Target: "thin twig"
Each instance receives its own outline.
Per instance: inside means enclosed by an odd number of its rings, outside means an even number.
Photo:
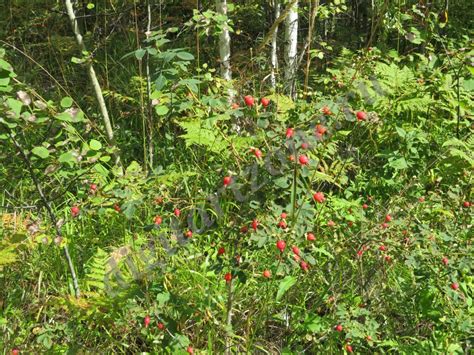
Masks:
[[[50,204],[43,191],[39,181],[34,171],[29,158],[27,154],[24,150],[19,142],[15,138],[11,133],[7,133],[24,161],[32,179],[36,189],[50,218],[53,225],[56,231],[57,236],[61,238],[62,233],[56,217]],[[67,244],[64,244],[63,249],[66,257],[73,281],[73,285],[75,293],[76,298],[80,298],[80,290],[77,277],[74,268],[69,252]]]

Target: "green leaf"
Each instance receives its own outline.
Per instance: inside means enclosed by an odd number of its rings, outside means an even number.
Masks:
[[[155,106],[155,111],[158,115],[162,116],[166,115],[169,111],[168,107],[163,105],[159,106]]]
[[[91,10],[95,8],[95,4],[93,3],[88,3],[87,5],[87,9]]]
[[[314,248],[314,251],[320,254],[325,255],[331,259],[334,259],[334,256],[330,253],[324,248]]]
[[[13,69],[11,65],[7,62],[4,60],[0,58],[0,68],[10,72],[14,70]]]
[[[62,163],[74,163],[77,161],[76,158],[72,152],[67,152],[62,154],[61,154],[58,159],[59,162]]]
[[[34,147],[31,152],[37,156],[43,159],[47,158],[49,155],[49,151],[44,147]]]
[[[176,54],[178,58],[189,61],[194,60],[194,56],[190,53],[186,52],[179,52]]]
[[[405,138],[407,134],[405,130],[404,129],[400,127],[396,127],[396,130],[398,134],[401,138]]]
[[[71,107],[73,103],[73,99],[70,97],[66,97],[62,98],[62,99],[60,103],[61,107],[66,108],[67,108]]]
[[[144,56],[146,52],[146,50],[144,49],[139,49],[135,51],[135,57],[139,60],[141,60]]]
[[[17,117],[20,115],[22,106],[23,105],[21,101],[15,99],[9,98],[8,97],[7,102],[8,105],[15,115]]]
[[[285,189],[285,188],[289,187],[288,177],[284,176],[284,177],[277,178],[274,182],[274,184],[278,187]]]
[[[297,279],[296,277],[292,276],[286,276],[280,283],[276,298],[277,301],[281,300],[281,299],[286,292],[296,283]]]
[[[97,151],[101,149],[102,148],[102,144],[99,141],[92,139],[89,143],[90,148],[93,150]]]
[[[390,166],[395,169],[398,170],[403,170],[408,168],[408,165],[405,158],[401,157],[403,158],[400,158],[390,162],[389,165]]]
[[[164,88],[167,82],[168,81],[164,75],[160,74],[160,75],[156,81],[155,80],[155,84],[156,90],[160,91],[161,90]]]

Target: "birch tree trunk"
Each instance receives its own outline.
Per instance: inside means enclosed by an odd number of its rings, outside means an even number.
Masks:
[[[288,16],[286,19],[285,38],[286,49],[285,50],[285,75],[286,91],[290,96],[294,97],[295,93],[295,80],[297,64],[297,54],[298,32],[298,2],[297,0],[290,9]]]
[[[278,25],[272,35],[272,39],[271,60],[271,84],[274,89],[276,88],[276,81],[275,72],[277,71],[278,67],[277,44]],[[275,21],[279,18],[280,14],[280,0],[274,0],[274,15]]]
[[[232,81],[232,76],[230,62],[231,49],[230,51],[231,40],[228,26],[226,20],[226,24],[223,26],[222,31],[219,36],[219,52],[221,64],[221,74],[224,79],[228,81]],[[227,0],[216,0],[216,4],[217,12],[223,16],[227,17]],[[229,101],[233,101],[234,93],[232,89],[229,89]]]
[[[153,121],[153,117],[151,101],[151,84],[150,61],[150,56],[148,50],[146,53],[146,69],[147,91],[147,107],[148,129],[148,156],[150,169],[153,169],[154,159],[154,155],[153,128],[154,130]],[[150,0],[147,0],[147,29],[146,34],[147,40],[151,33],[151,9]]]
[[[101,88],[91,61],[88,61],[87,67],[88,71],[88,74],[92,84],[97,101],[98,101],[104,124],[109,145],[114,147],[114,135],[110,119]],[[71,0],[65,0],[65,4],[67,12],[76,40],[81,51],[85,51],[86,49],[83,39],[82,35],[81,35]],[[116,163],[120,162],[119,156],[117,153],[115,156]]]

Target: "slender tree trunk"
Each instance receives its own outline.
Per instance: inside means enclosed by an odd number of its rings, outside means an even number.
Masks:
[[[257,48],[256,53],[260,53],[265,46],[271,41],[273,34],[277,29],[280,24],[284,22],[288,15],[294,4],[296,4],[298,0],[291,0],[291,1],[276,20],[274,22],[268,32],[263,39],[260,44]]]
[[[271,60],[271,79],[270,77],[272,88],[276,89],[276,79],[275,74],[278,69],[277,43],[278,27],[277,25],[272,35],[272,39]],[[275,21],[279,18],[280,14],[280,0],[274,0],[274,15]]]
[[[109,145],[114,147],[115,143],[114,138],[114,134],[108,112],[103,95],[101,88],[91,61],[88,61],[87,68],[89,77],[91,81],[97,101],[98,101],[104,124]],[[86,48],[82,36],[80,32],[76,17],[74,11],[73,5],[71,0],[65,0],[65,4],[70,22],[78,44],[82,52],[86,50]],[[119,154],[116,154],[116,163],[120,162]]]
[[[316,19],[317,12],[319,7],[319,0],[311,0],[310,5],[310,17],[308,33],[307,44],[307,58],[305,71],[304,90],[305,96],[307,93],[309,80],[309,76],[311,60],[311,55],[310,53],[311,49],[311,45]]]
[[[153,115],[151,101],[151,86],[150,63],[150,56],[147,50],[145,59],[146,61],[146,68],[147,90],[147,108],[148,130],[148,157],[150,169],[153,169],[154,159],[153,131]],[[150,0],[147,0],[147,29],[146,33],[147,39],[151,34],[151,9]]]
[[[298,1],[296,1],[290,10],[286,19],[285,40],[286,47],[285,54],[285,73],[286,91],[290,96],[294,97],[295,93],[295,85],[297,62],[297,55],[298,33]]]
[[[224,79],[228,81],[232,81],[232,76],[230,63],[231,47],[231,40],[228,26],[227,24],[223,26],[222,31],[219,36],[219,50],[221,65],[221,74]],[[227,0],[216,0],[216,4],[217,12],[222,15],[227,17]],[[234,93],[232,89],[229,89],[229,102],[233,101]]]

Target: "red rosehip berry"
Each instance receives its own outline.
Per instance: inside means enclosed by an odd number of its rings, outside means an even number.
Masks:
[[[245,104],[249,107],[252,107],[254,104],[254,98],[250,95],[246,95],[244,98],[244,100]]]
[[[386,251],[387,249],[384,245],[380,245],[382,246],[379,246],[379,250],[382,251]]]
[[[358,121],[365,121],[367,117],[367,114],[365,112],[361,111],[357,111],[356,116]]]
[[[162,223],[162,219],[161,216],[155,216],[154,220],[154,224],[158,226],[159,225]]]
[[[263,153],[257,148],[255,149],[253,149],[253,153],[257,159],[263,158],[262,157]]]
[[[270,278],[271,276],[271,272],[268,270],[264,270],[263,273],[263,277],[266,278]]]
[[[463,207],[467,208],[471,206],[470,202],[468,201],[464,201],[463,203]]]
[[[442,263],[446,266],[448,265],[449,261],[447,257],[443,257],[442,259]]]
[[[245,225],[241,227],[240,230],[241,233],[247,233],[248,231],[248,227]]]
[[[95,184],[91,184],[90,186],[90,190],[92,193],[97,191],[97,185]]]
[[[325,134],[327,132],[327,128],[324,126],[320,124],[318,124],[317,126],[316,124],[315,132],[321,136]]]
[[[224,278],[227,283],[231,282],[232,278],[232,274],[229,272],[225,274]]]
[[[192,355],[194,352],[193,348],[190,346],[188,346],[186,350],[188,354]]]
[[[287,213],[283,212],[282,212],[280,216],[282,219],[286,219],[287,217]]]
[[[79,207],[78,206],[74,206],[72,207],[71,208],[71,213],[73,217],[77,217],[79,215],[80,211]]]
[[[304,271],[308,271],[309,266],[308,265],[305,261],[301,261],[300,264],[301,269]]]
[[[357,253],[357,255],[359,258],[362,257],[363,253],[363,250],[358,250]]]
[[[19,355],[20,353],[19,349],[13,349],[11,352],[12,355]]]
[[[421,198],[420,196],[418,200],[421,204],[422,203],[426,200],[425,199],[422,195]]]
[[[163,330],[165,329],[165,325],[163,323],[159,322],[157,324],[158,329]]]
[[[191,230],[187,230],[189,231],[186,231],[184,235],[185,235],[186,238],[191,238],[193,236],[193,232]]]
[[[387,214],[385,218],[385,222],[390,222],[392,219],[391,215],[389,214]]]
[[[121,212],[121,208],[118,204],[114,204],[114,206],[113,207],[116,212]]]
[[[381,226],[384,230],[385,229],[389,227],[388,223],[384,222],[384,224],[383,222]]]
[[[301,148],[306,150],[307,149],[309,148],[309,144],[306,142],[304,142],[301,144]]]
[[[342,332],[343,328],[344,327],[340,324],[339,324],[335,326],[335,330],[338,332]]]
[[[307,234],[306,239],[309,241],[314,241],[316,239],[314,234],[310,232],[308,233]]]
[[[369,206],[367,204],[363,204],[362,207],[364,209],[368,209]]]
[[[386,262],[390,262],[391,260],[391,256],[387,255],[385,257]]]
[[[224,187],[226,187],[231,184],[232,180],[233,179],[229,176],[225,176],[223,179],[223,183]]]
[[[218,255],[223,255],[225,252],[225,248],[224,247],[220,247],[218,250]]]
[[[285,220],[283,220],[278,223],[278,227],[282,229],[286,229],[287,228],[287,224]]]
[[[292,137],[293,137],[294,133],[293,129],[291,128],[287,128],[286,133],[286,138],[288,139]]]
[[[307,165],[309,162],[309,158],[305,155],[300,155],[299,158],[299,163],[302,165]]]
[[[455,282],[450,285],[451,289],[456,290],[459,288],[459,284]]]
[[[179,218],[181,213],[180,209],[176,208],[174,210],[174,215]]]
[[[254,219],[251,224],[252,225],[252,229],[255,231],[257,230],[259,223],[256,219]]]
[[[328,106],[324,106],[321,110],[322,113],[327,116],[332,115],[332,113],[329,107]]]
[[[296,246],[292,246],[292,250],[295,255],[300,255],[300,249]]]
[[[276,246],[280,251],[282,254],[285,248],[286,248],[286,244],[285,241],[281,240],[279,240],[280,241],[277,241]]]
[[[144,320],[144,324],[145,328],[149,328],[148,327],[150,323],[151,319],[149,315],[145,316]]]
[[[345,346],[347,352],[349,353],[353,353],[353,349],[351,345],[347,344],[346,347]]]
[[[323,203],[325,201],[325,197],[323,192],[315,192],[317,193],[313,194],[313,198],[316,202],[321,203]]]
[[[263,99],[262,97],[260,101],[261,103],[264,108],[268,107],[268,106],[270,103],[270,99],[264,97]]]

